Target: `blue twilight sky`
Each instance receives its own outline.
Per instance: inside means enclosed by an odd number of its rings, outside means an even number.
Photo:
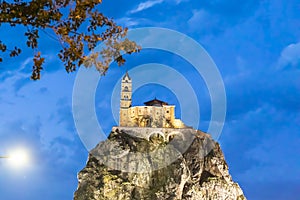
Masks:
[[[217,65],[224,81],[227,97],[227,115],[223,131],[218,141],[221,145],[233,179],[239,183],[248,199],[253,200],[295,200],[299,198],[300,182],[300,14],[300,2],[296,0],[252,0],[243,2],[236,0],[158,0],[140,1],[104,0],[101,11],[114,18],[117,22],[130,28],[150,26],[168,28],[184,33],[198,42],[205,48]],[[60,45],[43,33],[41,38],[41,51],[48,57],[41,80],[34,82],[30,80],[32,50],[25,50],[19,57],[12,59],[6,58],[0,65],[0,155],[5,155],[12,149],[22,147],[31,152],[32,164],[20,170],[12,169],[4,160],[0,160],[0,200],[18,200],[29,199],[62,200],[71,199],[77,186],[77,174],[85,165],[88,153],[77,134],[72,115],[72,92],[76,73],[67,74],[56,56]],[[110,102],[112,87],[125,71],[142,64],[151,63],[159,63],[170,66],[187,76],[197,93],[201,112],[200,128],[205,131],[211,114],[209,94],[201,77],[195,73],[184,59],[167,52],[156,50],[146,50],[138,54],[126,57],[128,61],[124,67],[120,68],[113,64],[107,75],[101,79],[97,90],[95,106],[99,123],[107,133],[115,123],[112,116]],[[179,103],[172,91],[162,86],[151,84],[138,89],[133,96],[135,105],[155,97],[177,105],[177,117],[181,116]],[[18,34],[22,29],[1,25],[0,39],[12,45],[17,44],[25,47],[24,37]]]

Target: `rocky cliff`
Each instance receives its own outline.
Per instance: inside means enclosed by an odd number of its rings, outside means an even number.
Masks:
[[[184,134],[174,134],[164,135],[169,131],[163,130],[156,131],[149,138],[137,137],[131,131],[114,128],[107,140],[99,143],[90,153],[86,166],[78,175],[79,184],[74,196],[74,200],[156,200],[219,200],[242,200],[246,199],[238,184],[232,181],[225,159],[218,143],[212,140],[209,135],[192,129],[184,131]]]

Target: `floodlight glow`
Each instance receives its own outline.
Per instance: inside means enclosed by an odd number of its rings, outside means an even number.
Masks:
[[[29,162],[29,157],[27,152],[25,151],[27,150],[21,149],[17,149],[13,151],[9,154],[8,158],[10,163],[13,167],[19,167],[26,166]]]

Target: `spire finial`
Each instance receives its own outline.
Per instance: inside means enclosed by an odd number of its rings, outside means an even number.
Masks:
[[[127,77],[130,81],[131,79],[129,75],[127,69],[126,72],[123,78],[123,80]]]

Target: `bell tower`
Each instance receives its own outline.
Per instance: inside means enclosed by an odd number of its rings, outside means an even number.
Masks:
[[[128,121],[129,115],[128,109],[131,107],[132,97],[132,81],[127,71],[126,73],[123,77],[121,83],[121,92],[120,107],[119,126],[128,126],[129,120]]]

